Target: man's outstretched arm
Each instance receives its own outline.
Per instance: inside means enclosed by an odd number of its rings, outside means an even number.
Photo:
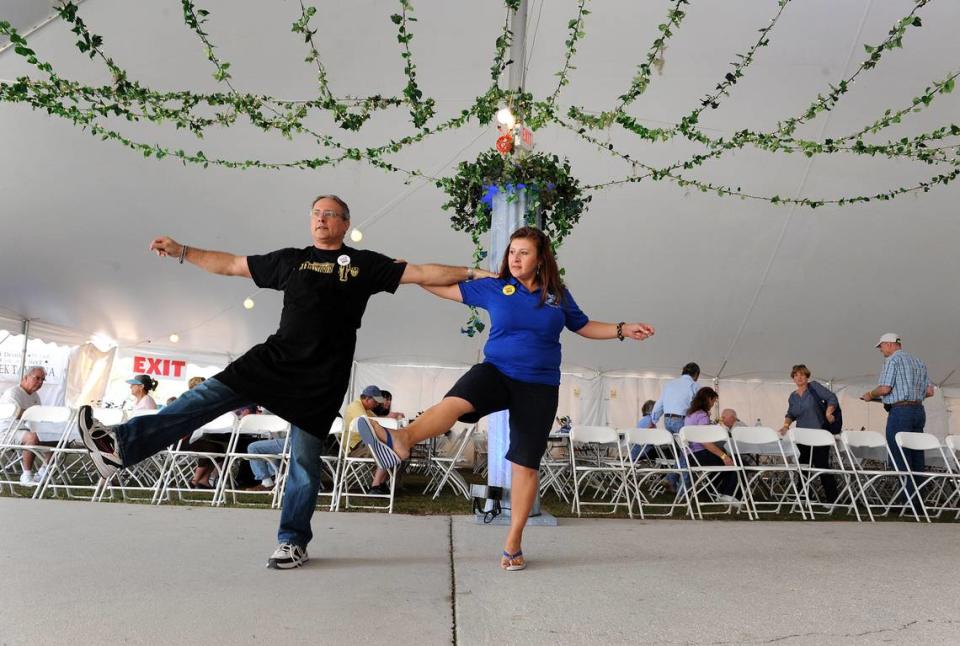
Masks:
[[[423,286],[448,286],[474,278],[496,277],[497,275],[482,269],[472,269],[465,267],[451,266],[436,264],[426,264],[416,265],[408,263],[400,280],[400,284],[415,284]]]
[[[201,249],[180,244],[168,236],[162,236],[154,239],[151,243],[149,248],[159,256],[180,259],[194,264],[208,272],[221,275],[251,278],[246,256],[239,256],[224,252]]]

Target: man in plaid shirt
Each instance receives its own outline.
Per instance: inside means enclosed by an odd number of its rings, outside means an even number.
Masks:
[[[934,395],[934,387],[929,381],[925,364],[919,359],[902,350],[900,336],[894,332],[882,335],[876,346],[886,359],[878,381],[878,386],[862,395],[861,399],[868,402],[880,399],[888,412],[886,431],[887,444],[899,470],[907,469],[894,440],[897,432],[923,432],[925,423],[924,398]],[[922,471],[924,467],[924,455],[922,451],[905,450],[911,471]]]

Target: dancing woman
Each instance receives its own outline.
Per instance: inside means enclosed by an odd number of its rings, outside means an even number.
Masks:
[[[539,229],[524,227],[514,232],[503,258],[498,277],[467,281],[445,287],[423,286],[437,296],[488,310],[492,326],[484,351],[484,362],[473,366],[440,401],[404,429],[387,431],[368,418],[360,418],[357,429],[386,469],[409,456],[411,448],[419,442],[446,432],[457,419],[470,424],[491,413],[508,409],[510,416],[510,446],[505,458],[512,463],[511,523],[501,559],[502,569],[519,571],[527,566],[521,550],[522,534],[537,493],[539,467],[557,409],[561,358],[560,334],[564,327],[588,339],[632,339],[640,341],[654,334],[654,327],[641,323],[610,323],[588,320],[562,282],[549,238]]]

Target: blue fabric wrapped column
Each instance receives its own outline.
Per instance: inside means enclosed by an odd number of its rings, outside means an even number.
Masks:
[[[513,232],[527,224],[526,208],[527,203],[525,186],[518,188],[512,185],[504,187],[492,187],[488,194],[492,199],[491,239],[488,257],[490,271],[499,272],[503,256],[509,245],[510,237]],[[511,485],[511,464],[504,458],[509,446],[509,412],[501,411],[488,416],[488,485],[509,489]],[[540,505],[538,497],[531,512],[533,516],[540,515]],[[505,510],[503,515],[508,516],[510,511]]]

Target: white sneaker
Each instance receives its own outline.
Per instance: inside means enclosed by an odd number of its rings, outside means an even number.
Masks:
[[[37,472],[33,477],[33,483],[38,484],[43,481],[46,476],[48,469],[46,465],[42,465]]]
[[[727,503],[733,505],[738,505],[742,504],[740,500],[733,496],[727,495],[721,495],[716,496],[719,502]]]
[[[24,471],[21,475],[19,481],[21,485],[29,486],[35,483],[34,476],[35,478],[33,471]]]
[[[111,427],[106,427],[94,418],[91,406],[82,406],[79,410],[79,427],[82,440],[89,452],[97,470],[104,479],[109,480],[118,471],[124,467],[117,448],[116,435]]]
[[[272,569],[290,569],[300,567],[309,560],[307,553],[305,548],[298,545],[287,543],[282,543],[276,549],[269,559],[266,567]]]

